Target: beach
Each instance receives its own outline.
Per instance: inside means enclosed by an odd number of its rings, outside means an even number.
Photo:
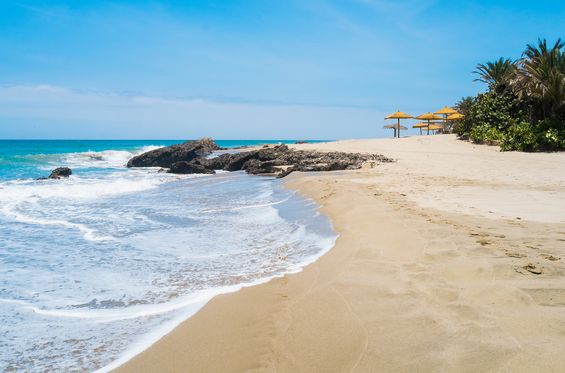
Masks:
[[[310,371],[328,372],[359,371],[561,371],[565,365],[565,312],[565,153],[537,153],[499,152],[497,148],[460,141],[451,135],[395,139],[353,140],[328,143],[295,145],[299,149],[378,153],[396,159],[395,163],[367,165],[362,170],[315,173],[294,173],[288,176],[286,186],[319,203],[340,236],[333,249],[300,272],[214,298],[196,314],[146,350],[119,368],[117,372],[168,371]]]

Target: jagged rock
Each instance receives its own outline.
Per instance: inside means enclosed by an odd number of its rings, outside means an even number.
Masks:
[[[214,170],[220,170],[224,169],[227,164],[231,161],[231,154],[223,154],[221,155],[216,157],[210,158],[200,158],[198,159],[200,163],[206,167],[206,168]]]
[[[275,177],[280,178],[282,178],[287,176],[291,173],[295,171],[293,167],[289,167],[281,172]]]
[[[237,171],[243,170],[251,174],[273,174],[280,178],[296,171],[327,171],[360,169],[365,162],[392,162],[393,160],[380,155],[371,154],[336,152],[322,152],[290,149],[287,145],[268,146],[253,150],[232,154],[224,154],[211,158],[206,158],[206,154],[213,150],[211,144],[216,144],[210,139],[205,147],[206,151],[202,152],[202,146],[192,143],[189,147],[194,150],[194,154],[190,153],[190,159],[185,159],[166,165],[161,162],[159,166],[170,168],[169,173],[211,173],[215,170]],[[179,150],[174,147],[182,146],[186,147],[188,143],[178,145],[160,149],[162,152],[143,158],[148,152],[138,157],[144,159],[171,159],[173,154]],[[168,156],[159,158],[160,153]],[[138,163],[130,161],[128,167],[132,163]]]
[[[231,155],[230,159],[224,167],[223,169],[227,171],[234,171],[241,170],[244,164],[250,160],[258,158],[258,152],[254,151],[249,152],[244,152],[236,154]]]
[[[188,162],[194,159],[208,155],[213,151],[221,149],[211,138],[204,138],[199,140],[187,142],[153,150],[134,157],[127,162],[127,167],[159,167],[170,168],[173,163],[184,161]]]
[[[334,152],[298,151],[290,149],[285,145],[275,147],[265,148],[250,152],[245,157],[251,159],[240,168],[251,174],[277,173],[277,177],[283,177],[293,172],[298,171],[308,172],[313,171],[326,171],[360,169],[366,161],[391,162],[392,160],[380,155],[354,153]],[[286,169],[279,166],[288,166]],[[239,157],[244,157],[243,153]]]
[[[272,162],[263,162],[257,159],[251,159],[244,163],[241,169],[246,171],[247,173],[256,174],[270,174],[275,172],[275,168],[273,166]]]
[[[55,169],[54,169],[48,177],[48,179],[57,179],[66,178],[72,175],[72,171],[70,168],[66,167],[59,167]]]
[[[197,161],[188,162],[186,161],[182,161],[173,163],[167,173],[182,174],[215,174],[215,171],[207,168],[203,165]]]

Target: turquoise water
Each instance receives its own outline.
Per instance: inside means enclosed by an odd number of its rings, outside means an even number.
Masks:
[[[20,178],[34,178],[45,176],[45,167],[57,166],[58,162],[64,161],[64,157],[72,154],[83,153],[97,153],[105,151],[120,151],[133,153],[147,147],[166,146],[181,142],[180,140],[0,140],[0,180],[6,180]],[[297,140],[217,140],[219,146],[228,148],[244,146],[252,146],[277,143],[293,143]]]
[[[317,205],[282,187],[280,179],[247,175],[242,172],[219,172],[214,175],[173,175],[159,172],[156,168],[128,169],[124,166],[132,156],[175,141],[7,141],[0,141],[0,336],[0,371],[42,372],[47,371],[107,371],[141,351],[196,311],[215,295],[236,290],[290,272],[297,271],[333,246],[336,237],[328,220],[317,212]],[[58,166],[70,166],[74,172],[70,178],[59,180],[34,180]],[[266,141],[219,141],[220,146],[231,147],[267,143]]]

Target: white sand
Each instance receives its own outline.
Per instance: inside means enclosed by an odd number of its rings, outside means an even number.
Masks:
[[[430,136],[400,139],[360,140],[296,146],[305,149],[375,152],[395,158],[397,162],[356,171],[290,175],[287,185],[320,202],[341,235],[334,249],[300,273],[214,299],[197,314],[119,370],[129,372],[203,372],[246,371],[287,372],[390,372],[565,371],[565,153],[542,154],[502,153],[491,147],[477,146],[456,140],[453,136]]]

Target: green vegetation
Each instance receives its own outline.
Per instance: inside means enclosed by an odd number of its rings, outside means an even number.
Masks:
[[[475,72],[478,76],[476,80],[488,84],[488,91],[473,97],[462,98],[456,105],[457,110],[465,115],[464,119],[454,125],[453,130],[462,137],[478,143],[499,144],[502,150],[539,151],[565,149],[565,43],[560,39],[552,46],[548,46],[546,40],[539,39],[537,45],[528,45],[518,61],[502,58],[495,61],[477,65]]]

